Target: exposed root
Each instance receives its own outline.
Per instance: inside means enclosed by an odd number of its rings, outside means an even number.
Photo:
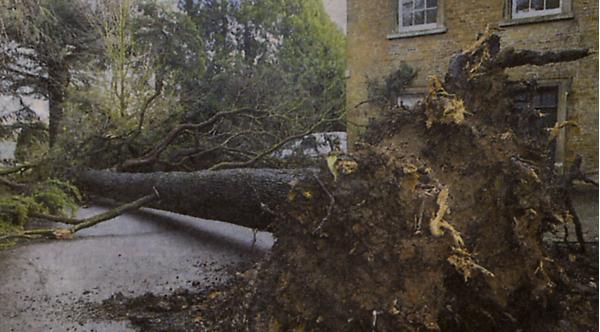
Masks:
[[[454,253],[446,260],[459,271],[463,276],[466,283],[472,276],[473,271],[478,271],[484,274],[489,277],[496,277],[492,272],[480,265],[476,263],[471,254],[463,248],[456,248],[452,248]]]
[[[315,176],[316,181],[318,182],[321,187],[322,190],[326,193],[329,198],[330,201],[327,210],[327,214],[323,218],[317,227],[314,231],[315,235],[316,234],[320,233],[323,227],[323,226],[331,216],[331,214],[335,205],[335,198],[331,193],[326,187],[324,183],[318,178],[320,177]]]
[[[533,306],[543,311],[552,300],[564,279],[561,268],[549,260],[542,241],[543,232],[565,223],[565,211],[554,173],[549,172],[541,153],[547,146],[548,136],[533,137],[519,126],[520,113],[512,106],[510,85],[502,68],[518,64],[507,51],[499,61],[499,37],[487,32],[473,47],[453,58],[445,81],[431,77],[429,94],[415,110],[388,110],[370,128],[351,156],[336,155],[328,158],[327,165],[334,179],[321,177],[316,186],[300,182],[293,187],[286,203],[276,209],[282,213],[274,233],[277,238],[270,260],[258,271],[257,291],[261,296],[254,315],[256,319],[250,330],[264,330],[274,325],[281,329],[360,331],[376,329],[381,331],[468,330],[475,326],[480,330],[514,330],[523,325],[535,326],[537,317],[524,315]],[[344,176],[338,160],[354,160],[360,166]],[[545,53],[548,61],[573,58],[566,53],[554,57]],[[422,234],[423,220],[427,220],[429,232]],[[314,238],[315,228],[328,236]],[[304,192],[313,194],[308,200]]]
[[[447,204],[449,189],[446,187],[441,190],[439,194],[437,199],[438,209],[434,218],[430,222],[430,231],[434,236],[439,237],[444,235],[444,230],[449,231],[453,239],[456,246],[460,247],[464,247],[464,242],[460,233],[453,226],[443,219],[448,209],[448,204]]]
[[[463,101],[455,95],[449,94],[445,89],[440,79],[435,76],[430,77],[429,90],[429,98],[427,98],[426,112],[427,118],[426,124],[427,128],[431,128],[435,123],[451,124],[449,123],[459,124],[463,123],[465,116],[470,113],[465,108]]]
[[[557,122],[554,127],[550,128],[546,128],[549,133],[549,140],[552,140],[558,137],[562,129],[569,127],[573,128],[574,129],[579,129],[579,128],[578,124],[574,121],[569,121],[571,120],[567,121]]]

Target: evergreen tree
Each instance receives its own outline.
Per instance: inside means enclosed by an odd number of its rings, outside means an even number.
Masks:
[[[82,0],[0,0],[0,76],[2,80],[0,87],[0,94],[19,96],[29,95],[48,100],[49,106],[49,142],[53,145],[62,129],[63,107],[67,87],[71,81],[76,80],[74,69],[78,65],[99,53],[97,32],[89,20],[89,5]],[[31,110],[24,105],[18,114],[31,115]]]

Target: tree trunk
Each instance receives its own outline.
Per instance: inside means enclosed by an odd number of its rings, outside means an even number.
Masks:
[[[311,169],[289,170],[262,169],[230,169],[232,170],[213,171],[154,173],[122,173],[92,170],[83,172],[79,179],[79,183],[86,191],[121,201],[129,201],[153,192],[155,187],[160,196],[160,202],[151,203],[151,207],[202,218],[224,221],[242,226],[264,230],[268,228],[274,218],[271,209],[285,201],[295,178],[304,183],[314,181],[313,174],[318,171]]]
[[[61,124],[63,116],[63,104],[65,96],[65,91],[68,84],[68,69],[66,65],[61,63],[49,65],[48,72],[48,87],[49,121],[49,146],[52,147],[56,144],[58,137],[62,131]]]

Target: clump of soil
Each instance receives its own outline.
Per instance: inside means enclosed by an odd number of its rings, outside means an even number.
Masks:
[[[245,323],[244,319],[253,284],[247,282],[248,276],[244,271],[255,271],[254,263],[246,262],[228,266],[221,271],[229,278],[209,281],[205,279],[190,283],[192,287],[176,289],[169,293],[160,295],[149,293],[135,297],[128,297],[121,293],[116,293],[101,303],[88,303],[80,315],[81,319],[102,320],[128,320],[132,326],[144,331],[167,331],[171,332],[182,331],[220,331],[241,330]]]
[[[218,291],[218,296],[199,295],[198,320],[192,328],[206,330],[293,331],[479,331],[512,330],[566,331],[593,328],[597,319],[595,298],[584,279],[597,275],[597,268],[578,270],[568,255],[544,247],[542,235],[573,220],[566,206],[560,179],[548,164],[546,152],[552,138],[547,131],[532,132],[523,122],[535,116],[534,110],[515,110],[510,97],[518,82],[510,82],[504,72],[505,67],[524,62],[513,59],[514,51],[500,52],[498,36],[486,34],[473,47],[454,57],[445,81],[432,77],[428,97],[414,110],[394,109],[383,111],[380,119],[372,124],[352,155],[329,157],[328,167],[315,182],[296,182],[285,204],[264,209],[276,216],[274,234],[277,239],[269,259],[240,276],[227,288]]]

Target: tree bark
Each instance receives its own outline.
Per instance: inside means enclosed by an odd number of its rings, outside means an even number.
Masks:
[[[242,226],[263,230],[267,229],[274,219],[272,209],[286,200],[295,179],[303,183],[316,181],[313,175],[318,171],[314,169],[282,170],[270,169],[232,169],[220,171],[133,173],[91,170],[83,172],[79,179],[79,184],[86,191],[121,201],[129,201],[147,194],[155,188],[160,196],[160,201],[151,203],[150,207],[202,218],[224,221]]]
[[[68,67],[64,64],[59,63],[55,64],[49,65],[48,74],[48,83],[47,91],[48,89],[49,119],[49,146],[53,147],[56,143],[59,136],[62,131],[63,105],[65,95],[65,91],[68,84]]]
[[[506,48],[500,52],[494,61],[495,64],[503,68],[509,68],[527,65],[531,65],[542,66],[548,64],[554,63],[576,61],[589,55],[590,53],[589,49],[570,49],[559,51],[550,51],[542,52],[530,50],[516,50],[513,48]]]

